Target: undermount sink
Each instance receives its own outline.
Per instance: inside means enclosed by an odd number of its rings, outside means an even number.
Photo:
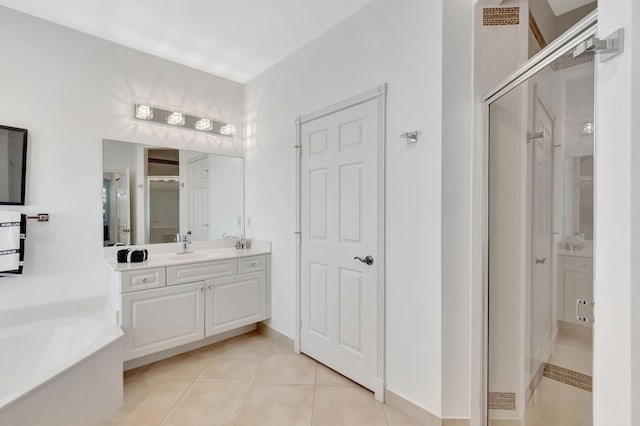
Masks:
[[[209,253],[192,252],[182,253],[170,255],[165,258],[170,261],[178,261],[189,262],[197,260],[203,260],[208,259],[212,257]]]

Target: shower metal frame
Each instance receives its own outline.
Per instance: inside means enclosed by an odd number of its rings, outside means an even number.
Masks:
[[[596,9],[530,59],[516,71],[507,77],[491,91],[482,97],[482,143],[481,147],[482,165],[482,267],[483,294],[482,296],[483,336],[482,362],[483,366],[482,391],[482,425],[488,426],[488,378],[489,356],[489,280],[488,271],[489,259],[488,254],[489,188],[488,171],[489,173],[490,105],[509,92],[519,86],[550,65],[557,59],[573,50],[581,43],[596,35],[598,18]]]

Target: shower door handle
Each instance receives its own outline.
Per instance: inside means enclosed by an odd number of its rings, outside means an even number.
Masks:
[[[579,321],[588,323],[592,323],[595,321],[594,318],[588,318],[582,315],[581,312],[581,306],[594,306],[595,302],[591,301],[587,301],[583,299],[576,299],[576,319]]]

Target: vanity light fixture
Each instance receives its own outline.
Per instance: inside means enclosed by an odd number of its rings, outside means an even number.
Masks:
[[[222,126],[219,131],[221,135],[230,136],[234,136],[236,133],[236,129],[235,125],[231,124],[227,124],[223,126]]]
[[[594,122],[591,120],[590,120],[583,123],[582,130],[582,135],[593,135],[594,133]]]
[[[185,116],[183,113],[177,112],[172,112],[172,113],[168,115],[166,119],[168,124],[173,126],[177,126],[181,127],[185,125]]]
[[[147,105],[140,104],[135,106],[135,116],[137,119],[144,120],[152,120],[153,118],[153,109],[151,106]]]
[[[213,130],[213,124],[212,120],[206,118],[202,118],[195,123],[195,129],[202,131],[209,131]]]
[[[237,134],[237,130],[234,124],[209,118],[173,111],[166,108],[151,106],[147,104],[137,103],[134,106],[134,117],[139,120],[148,121],[207,133],[229,137],[233,137]]]

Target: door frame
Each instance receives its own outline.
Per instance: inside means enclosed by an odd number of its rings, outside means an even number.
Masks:
[[[488,425],[488,381],[489,359],[489,246],[489,152],[490,130],[490,105],[515,88],[526,82],[540,71],[565,54],[571,51],[580,43],[597,34],[598,13],[596,9],[540,52],[531,58],[516,71],[507,77],[491,91],[481,98],[481,143],[479,148],[481,160],[479,169],[474,172],[475,176],[481,179],[482,188],[481,199],[481,233],[472,232],[480,237],[479,246],[481,258],[479,274],[482,278],[482,299],[480,303],[482,311],[482,330],[476,329],[472,330],[472,334],[482,333],[482,387],[481,391],[482,421],[483,426]],[[597,67],[595,77],[597,83]],[[474,303],[479,301],[474,299]],[[596,284],[594,279],[594,288]]]
[[[307,115],[300,116],[295,119],[296,133],[295,155],[296,166],[295,170],[296,190],[295,214],[296,220],[295,228],[296,242],[296,321],[294,347],[296,353],[301,353],[301,327],[302,323],[301,302],[301,220],[301,199],[302,195],[301,170],[302,125],[315,120],[372,100],[377,100],[378,108],[378,227],[378,253],[376,261],[378,268],[377,280],[378,288],[377,359],[377,381],[378,385],[375,391],[376,399],[384,402],[384,392],[386,384],[385,367],[385,336],[386,320],[385,316],[386,296],[386,261],[385,257],[386,215],[386,112],[387,84],[385,83],[376,88]]]

